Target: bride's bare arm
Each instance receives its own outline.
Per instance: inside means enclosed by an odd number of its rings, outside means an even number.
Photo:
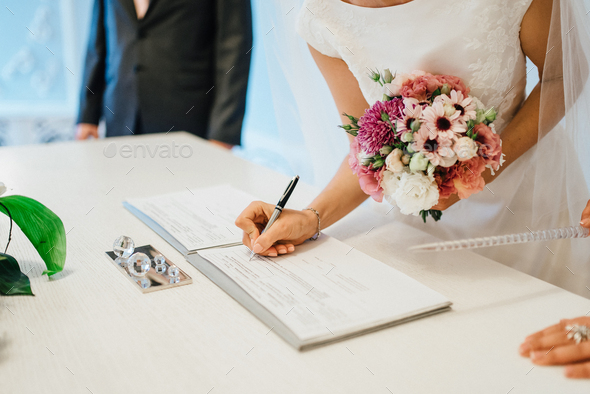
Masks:
[[[522,107],[502,133],[503,151],[506,155],[506,163],[496,175],[536,144],[538,137],[540,97],[542,82],[539,82],[525,101]],[[547,50],[547,42],[551,20],[552,0],[533,0],[522,21],[520,35],[521,46],[526,56],[537,66],[540,80],[543,79],[544,64]],[[489,173],[487,183],[493,179]],[[555,124],[560,120],[556,119]]]
[[[269,231],[260,236],[261,231],[274,209],[274,205],[261,202],[254,202],[236,219],[236,225],[244,230],[244,244],[259,254],[274,256],[281,254],[292,252],[295,245],[299,244],[314,235],[317,229],[317,219],[314,213],[308,210],[304,211],[285,210]],[[334,177],[321,194],[317,196],[309,206],[318,211],[320,215],[322,228],[326,228],[336,222],[354,209],[368,197],[360,188],[358,179],[351,171],[345,158]],[[369,107],[361,92],[357,81],[344,61],[323,55],[310,46],[311,54],[327,82],[340,114],[345,113],[358,117],[364,114],[365,109]],[[341,115],[343,123],[348,123],[348,119]]]
[[[367,195],[361,190],[357,176],[353,174],[348,164],[347,158],[345,158],[335,176],[323,191],[310,205],[319,212],[324,227],[330,226],[346,215],[367,199]],[[357,80],[343,60],[327,57],[309,45],[310,52],[323,75],[329,87],[344,124],[350,123],[348,119],[341,114],[345,113],[357,117],[361,117],[369,106],[362,94]]]

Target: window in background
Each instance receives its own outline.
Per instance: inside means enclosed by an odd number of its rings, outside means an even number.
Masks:
[[[0,145],[13,145],[55,141],[73,138],[74,118],[77,107],[84,40],[87,35],[87,25],[91,0],[5,0],[0,11],[0,90]]]
[[[264,40],[269,38],[267,33],[273,28],[272,21],[263,17],[262,9],[263,1],[269,0],[252,0],[254,44],[252,50],[252,59],[247,97],[247,104],[242,133],[242,147],[234,148],[235,154],[248,160],[271,168],[289,175],[293,172],[279,152],[280,142],[271,88],[269,81],[267,60],[265,50]]]

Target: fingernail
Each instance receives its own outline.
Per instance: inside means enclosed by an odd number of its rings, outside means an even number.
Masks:
[[[290,246],[286,249],[290,252],[293,252],[295,250],[294,246]]]
[[[541,352],[536,351],[532,351],[531,353],[530,351],[530,356],[531,360],[537,360],[543,357],[543,353]]]
[[[529,343],[525,342],[524,343],[520,345],[519,350],[520,354],[524,356],[528,356],[530,352],[531,349]]]
[[[584,219],[580,221],[580,225],[585,226],[583,227],[588,227],[590,224],[590,218],[585,218],[587,219]]]
[[[566,366],[564,370],[564,375],[567,377],[572,377],[576,374],[574,374],[575,370],[574,367],[570,365],[571,366]]]
[[[271,257],[277,257],[277,253],[275,252],[270,252],[269,255]]]
[[[263,249],[261,245],[259,244],[255,244],[252,250],[253,252],[257,254],[261,252]]]

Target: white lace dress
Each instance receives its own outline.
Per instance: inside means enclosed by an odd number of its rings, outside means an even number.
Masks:
[[[363,94],[369,105],[382,98],[381,87],[367,77],[368,70],[389,68],[393,72],[410,72],[417,69],[436,74],[448,74],[460,77],[471,89],[471,94],[479,98],[488,107],[492,106],[497,109],[498,117],[495,123],[499,133],[509,123],[525,99],[526,61],[520,45],[519,33],[522,20],[532,0],[414,0],[408,3],[384,8],[369,8],[352,5],[338,0],[305,0],[297,21],[298,33],[315,49],[328,56],[343,59],[357,79]],[[421,218],[397,214],[396,218],[443,239],[455,239],[516,232],[526,232],[531,226],[532,180],[525,175],[532,156],[530,151],[513,163],[483,191],[454,205],[445,211],[441,222],[424,224]],[[478,253],[580,294],[587,291],[565,267],[570,256],[569,241],[562,241],[550,244],[530,244],[496,248],[477,249]]]

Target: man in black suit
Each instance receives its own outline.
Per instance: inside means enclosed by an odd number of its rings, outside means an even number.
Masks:
[[[97,126],[101,117],[105,119],[107,136],[115,136],[183,130],[199,136],[231,145],[240,144],[252,44],[252,29],[250,0],[95,0],[81,94],[78,121],[77,139],[85,139],[91,136],[98,137]]]

